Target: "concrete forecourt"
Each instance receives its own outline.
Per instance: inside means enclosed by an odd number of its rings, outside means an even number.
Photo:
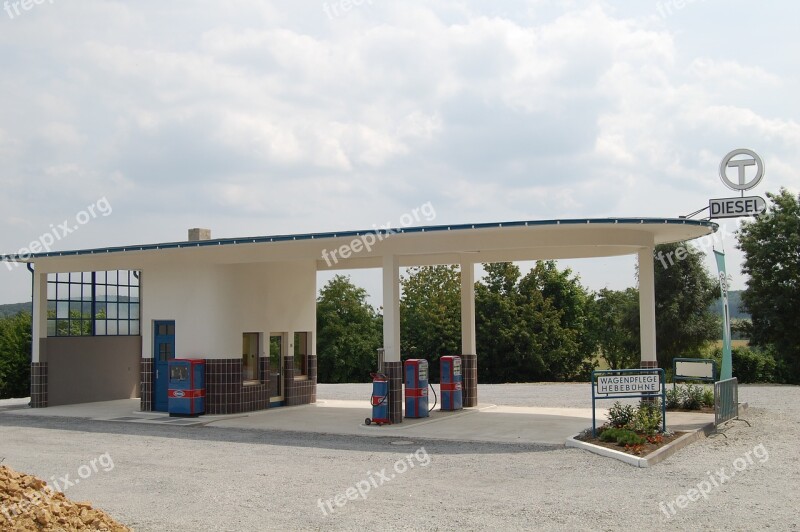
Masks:
[[[499,441],[452,440],[445,434],[426,439],[426,430],[435,435],[437,423],[378,428],[361,426],[355,406],[348,434],[335,434],[261,427],[247,416],[229,416],[189,426],[165,417],[142,423],[134,407],[117,421],[62,416],[46,415],[48,409],[29,409],[19,401],[0,401],[0,458],[11,467],[59,485],[72,500],[87,500],[138,531],[185,530],[300,530],[445,529],[620,530],[624,529],[791,530],[800,526],[794,496],[798,482],[800,387],[741,385],[740,400],[750,405],[741,415],[753,425],[735,421],[724,427],[724,434],[703,438],[649,469],[642,469],[553,442],[539,442],[528,425],[542,423],[549,412],[560,420],[572,410],[578,425],[591,425],[584,413],[590,403],[589,384],[479,385],[480,407],[498,420],[490,425],[510,432],[493,436]],[[368,402],[370,385],[320,385],[319,406]],[[307,405],[263,413],[281,428],[279,417],[304,419],[287,413],[316,407]],[[501,420],[516,420],[518,440]],[[542,415],[525,417],[526,409],[536,409]],[[89,468],[93,461],[114,466]],[[556,429],[567,431],[574,427],[555,424]]]

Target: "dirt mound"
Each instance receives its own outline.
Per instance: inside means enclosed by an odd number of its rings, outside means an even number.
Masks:
[[[118,523],[104,512],[92,508],[91,504],[83,502],[73,502],[66,498],[63,493],[55,491],[43,481],[35,477],[19,473],[6,466],[0,466],[0,531],[84,530],[127,531],[131,529]]]

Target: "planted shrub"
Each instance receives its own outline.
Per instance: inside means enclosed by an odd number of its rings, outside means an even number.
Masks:
[[[634,429],[637,433],[641,433],[647,435],[653,435],[660,431],[662,420],[661,406],[656,403],[642,402],[636,411],[634,422]]]
[[[635,416],[635,408],[631,405],[623,405],[617,400],[609,409],[608,418],[609,422],[613,427],[620,428],[632,426]]]
[[[703,392],[702,401],[703,406],[710,407],[708,408],[713,408],[715,405],[714,390],[710,388],[706,388]]]
[[[668,389],[666,392],[666,407],[669,409],[676,409],[681,408],[682,402],[682,397],[680,388],[676,388]]]
[[[646,438],[638,435],[632,430],[621,428],[607,428],[600,436],[601,441],[617,443],[621,446],[632,445],[640,445],[646,442]]]
[[[683,388],[682,407],[689,410],[698,410],[702,408],[703,402],[703,389],[700,385],[689,384]]]

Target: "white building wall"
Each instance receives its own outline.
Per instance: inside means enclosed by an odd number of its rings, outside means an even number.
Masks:
[[[146,268],[141,275],[143,357],[152,357],[152,336],[153,322],[157,320],[176,320],[176,353],[178,357],[193,358],[241,358],[242,332],[262,332],[266,338],[270,332],[288,332],[291,344],[294,331],[311,331],[315,345],[316,329],[316,264],[314,260],[288,263],[264,263],[225,265],[179,264]]]

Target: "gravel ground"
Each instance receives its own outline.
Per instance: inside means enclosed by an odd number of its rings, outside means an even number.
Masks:
[[[405,446],[395,438],[353,437],[221,429],[212,427],[168,427],[69,419],[22,417],[0,413],[0,457],[13,468],[64,484],[64,476],[81,482],[65,490],[72,500],[89,500],[135,530],[282,530],[465,529],[604,530],[661,529],[800,530],[797,506],[800,387],[742,386],[739,397],[752,407],[741,416],[752,423],[732,422],[722,435],[701,440],[651,469],[639,469],[576,449],[418,440]],[[587,407],[587,385],[537,384],[533,385],[480,385],[480,401],[511,405]],[[370,385],[321,385],[320,399],[367,399]],[[699,485],[708,494],[694,502],[681,498]],[[100,467],[86,475],[93,458]]]

